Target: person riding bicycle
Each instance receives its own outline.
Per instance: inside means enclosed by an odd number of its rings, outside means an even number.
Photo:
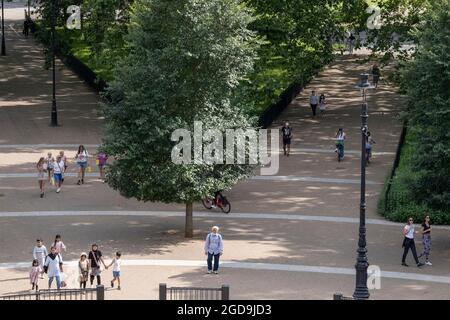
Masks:
[[[339,128],[335,136],[336,140],[336,148],[335,152],[339,153],[340,154],[340,158],[343,159],[344,157],[344,142],[346,138],[346,135],[343,129],[344,128]]]
[[[369,160],[372,156],[372,145],[377,143],[373,139],[370,131],[368,131],[366,135],[366,142],[365,146],[366,152],[366,158],[369,163]]]
[[[223,190],[219,190],[214,193],[214,197],[212,205],[213,208],[217,208],[217,206],[219,206],[224,203],[223,198],[223,196],[221,192]]]

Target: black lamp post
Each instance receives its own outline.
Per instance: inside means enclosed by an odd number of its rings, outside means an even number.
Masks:
[[[1,51],[1,55],[6,55],[5,37],[5,33],[4,18],[4,0],[2,0],[2,30]]]
[[[28,2],[28,17],[32,17],[30,15],[31,13],[30,8],[30,4],[31,0],[28,0],[27,4]]]
[[[356,287],[353,296],[356,299],[361,300],[368,299],[370,295],[367,286],[367,272],[369,264],[367,259],[366,238],[365,213],[366,209],[365,195],[366,172],[366,149],[365,151],[366,136],[368,129],[367,123],[368,119],[367,91],[367,90],[375,88],[369,83],[369,74],[360,74],[360,82],[356,87],[361,90],[363,100],[361,116],[362,123],[361,128],[362,141],[361,152],[361,180],[360,203],[360,216],[359,237],[357,254],[358,253],[357,261],[355,266],[356,270]]]
[[[51,112],[51,126],[54,127],[58,126],[57,116],[56,95],[56,84],[55,63],[55,38],[56,18],[56,14],[55,1],[52,1],[52,22],[51,27],[52,57],[53,89],[52,107]]]

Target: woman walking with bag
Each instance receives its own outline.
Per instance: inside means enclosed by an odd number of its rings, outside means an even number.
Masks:
[[[102,254],[100,250],[98,250],[98,246],[94,243],[91,248],[92,249],[89,253],[88,257],[90,269],[91,270],[90,281],[91,287],[93,284],[94,279],[96,276],[97,280],[97,285],[101,285],[101,264],[99,263],[103,263],[103,265],[107,270],[107,267],[103,259]]]
[[[46,258],[44,266],[44,269],[48,275],[49,280],[48,285],[49,289],[51,289],[51,286],[54,278],[56,279],[56,283],[57,289],[61,289],[61,275],[63,271],[63,262],[61,256],[56,252],[56,248],[55,247],[51,247],[51,252]]]

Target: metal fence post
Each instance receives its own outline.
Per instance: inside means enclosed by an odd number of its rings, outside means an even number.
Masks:
[[[167,285],[164,283],[160,283],[159,288],[159,300],[167,300]]]
[[[333,300],[343,300],[343,294],[341,293],[335,293],[333,296]]]
[[[97,301],[98,300],[105,300],[104,297],[104,285],[98,285],[96,288]]]
[[[222,300],[229,300],[230,294],[230,286],[228,285],[222,285],[221,290],[222,296]]]

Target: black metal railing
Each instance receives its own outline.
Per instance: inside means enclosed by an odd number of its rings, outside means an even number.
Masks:
[[[35,292],[14,294],[10,295],[6,295],[0,296],[0,300],[104,300],[105,295],[104,294],[105,289],[103,285],[101,285],[96,288],[78,289],[63,289],[57,290],[53,289],[45,290],[40,290]]]
[[[384,196],[385,205],[384,208],[384,212],[385,214],[391,210],[392,210],[391,204],[395,203],[395,199],[393,202],[391,199],[391,188],[393,179],[395,175],[397,169],[399,165],[400,161],[401,154],[405,143],[405,140],[407,132],[407,125],[406,120],[403,124],[403,126],[399,141],[396,152],[395,158],[393,164],[388,181],[387,182],[387,186],[385,187]]]
[[[162,283],[159,287],[159,300],[229,300],[230,287],[228,285],[224,285],[220,288],[205,288],[191,287],[193,288],[185,287],[174,287],[168,288],[166,284]]]
[[[341,293],[335,293],[333,296],[333,300],[356,300],[352,297],[347,297],[345,296]]]

